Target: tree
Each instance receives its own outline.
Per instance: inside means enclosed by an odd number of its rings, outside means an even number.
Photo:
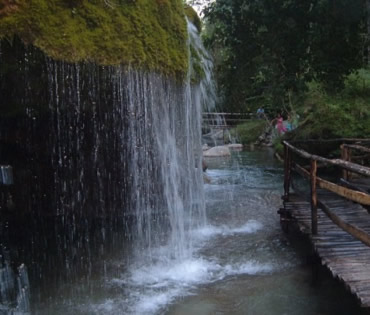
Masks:
[[[338,90],[342,88],[344,78],[355,69],[360,68],[363,64],[363,38],[365,17],[363,0],[354,0],[350,1],[344,0],[328,0],[324,1],[317,1],[312,18],[312,26],[310,30],[310,38],[311,58],[310,63],[315,71],[315,77],[318,81],[323,82],[328,89],[333,90]]]
[[[367,59],[367,64],[370,65],[370,0],[366,0],[366,22],[367,28],[366,37],[366,41],[367,53],[366,51]]]
[[[350,2],[343,0],[217,0],[205,9],[206,27],[205,41],[215,54],[218,83],[224,93],[224,105],[228,110],[247,109],[246,99],[257,99],[261,97],[273,107],[281,107],[286,100],[288,94],[297,93],[305,89],[305,83],[314,79],[324,82],[328,88],[340,87],[344,76],[361,65],[361,33],[363,26],[363,0],[354,0]]]

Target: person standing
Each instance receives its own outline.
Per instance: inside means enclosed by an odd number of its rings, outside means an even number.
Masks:
[[[276,128],[278,132],[279,135],[283,135],[287,130],[285,126],[284,125],[284,124],[283,118],[280,113],[278,113],[277,117],[273,120],[276,120]]]
[[[257,117],[258,119],[262,119],[264,114],[264,109],[260,107],[257,109]]]

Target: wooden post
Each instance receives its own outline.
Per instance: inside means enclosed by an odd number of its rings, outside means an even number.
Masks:
[[[349,149],[344,145],[346,144],[343,144],[340,146],[341,150],[341,156],[342,160],[347,161],[348,161],[349,157]],[[343,169],[342,174],[342,176],[344,180],[348,180],[349,174],[348,170]]]
[[[284,143],[284,200],[287,201],[289,200],[290,187],[291,173],[291,152],[288,147]]]
[[[316,179],[317,175],[317,161],[313,159],[311,161],[310,175],[311,185],[311,219],[312,235],[317,235],[318,227],[317,206],[317,183]]]
[[[352,162],[352,152],[351,148],[348,147],[347,150],[347,160],[348,162]],[[352,176],[352,172],[348,171],[347,172],[347,180],[351,180]]]

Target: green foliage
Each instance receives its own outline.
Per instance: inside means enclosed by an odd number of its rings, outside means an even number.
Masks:
[[[218,85],[223,92],[224,110],[231,111],[244,111],[250,105],[250,100],[257,96],[262,97],[266,105],[279,110],[288,102],[288,95],[303,93],[306,89],[306,83],[315,80],[322,83],[326,90],[338,90],[343,87],[345,76],[361,66],[364,43],[363,36],[365,23],[364,4],[362,0],[347,1],[343,0],[334,1],[328,0],[273,0],[218,0],[209,6],[205,12],[207,28],[205,38],[206,42],[213,50],[215,55]]]
[[[72,1],[68,0],[18,0],[16,6],[0,8],[0,38],[7,38],[10,42],[16,34],[24,43],[31,44],[39,48],[52,58],[65,60],[70,62],[85,61],[91,61],[104,65],[125,64],[145,69],[156,70],[166,74],[184,76],[188,67],[188,60],[186,43],[187,33],[183,4],[181,0],[89,0]]]
[[[241,143],[244,144],[250,144],[256,141],[261,134],[262,134],[266,127],[266,121],[262,120],[251,120],[247,122],[237,126],[236,129],[236,133],[239,138]]]
[[[275,152],[281,156],[282,158],[284,155],[284,147],[282,143],[282,140],[279,136],[278,138],[275,138],[274,142],[273,140],[273,144],[274,152]]]
[[[360,0],[346,1],[348,0],[324,1],[320,0],[315,3],[314,12],[312,16],[312,21],[310,41],[311,54],[310,55],[310,62],[314,71],[315,79],[322,83],[327,90],[336,91],[341,90],[344,86],[344,78],[354,70],[361,67],[363,62],[363,52],[365,44],[365,40],[364,35],[365,31],[366,11],[364,1]]]
[[[199,52],[195,49],[193,45],[190,45],[191,66],[191,77],[190,79],[193,84],[197,83],[206,76],[204,70],[202,63],[201,56],[199,55],[200,51]]]
[[[304,120],[295,135],[296,139],[306,138],[321,139],[348,137],[366,137],[370,135],[370,70],[362,70],[357,73],[352,74],[344,80],[344,89],[339,93],[332,94],[325,92],[321,84],[311,84],[302,107],[299,109]]]

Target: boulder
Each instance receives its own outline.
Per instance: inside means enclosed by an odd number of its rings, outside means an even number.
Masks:
[[[243,149],[243,145],[242,144],[234,143],[232,144],[228,144],[228,148],[232,150],[239,150]]]
[[[203,144],[202,149],[204,151],[211,149],[210,148],[207,143],[205,144]]]
[[[230,150],[228,146],[217,146],[203,152],[203,156],[206,157],[219,157],[230,156],[231,154]]]

